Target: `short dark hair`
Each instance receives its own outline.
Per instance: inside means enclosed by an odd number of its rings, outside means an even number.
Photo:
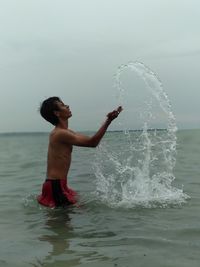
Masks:
[[[59,121],[57,116],[55,115],[55,111],[58,111],[59,109],[56,102],[57,101],[61,102],[61,99],[59,97],[53,96],[55,97],[50,97],[43,101],[40,107],[40,113],[43,118],[55,126],[57,125]]]

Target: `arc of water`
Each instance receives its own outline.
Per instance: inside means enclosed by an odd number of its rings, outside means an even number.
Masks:
[[[98,197],[110,205],[120,205],[125,204],[136,205],[141,203],[147,207],[152,207],[154,201],[158,202],[161,206],[167,203],[183,203],[188,197],[182,190],[174,187],[171,184],[174,178],[173,171],[176,160],[176,132],[177,130],[175,117],[172,111],[170,102],[168,96],[164,90],[161,82],[152,70],[140,62],[136,61],[119,67],[115,76],[115,82],[119,95],[118,99],[121,105],[124,105],[126,90],[123,86],[121,80],[121,75],[124,70],[129,69],[138,75],[144,82],[146,88],[157,101],[167,118],[167,128],[164,134],[158,135],[155,130],[153,137],[148,130],[148,124],[151,119],[151,116],[144,122],[142,134],[139,135],[138,140],[131,141],[131,136],[129,130],[125,129],[125,139],[128,149],[122,154],[123,158],[119,155],[109,151],[106,147],[102,146],[99,150],[99,157],[96,162],[97,192]],[[151,111],[152,105],[148,106],[148,111],[151,115]],[[159,156],[162,158],[160,162]]]
[[[151,69],[141,62],[137,61],[133,62],[129,62],[128,64],[121,65],[118,69],[116,74],[115,75],[115,85],[119,93],[119,97],[118,97],[120,104],[124,105],[123,104],[123,101],[125,93],[125,89],[122,84],[121,80],[121,76],[122,72],[126,69],[129,69],[133,71],[141,78],[142,78],[147,88],[157,100],[161,108],[167,115],[167,126],[168,136],[170,140],[171,144],[170,148],[171,154],[171,158],[167,158],[170,162],[171,170],[172,171],[174,167],[176,162],[176,158],[174,154],[176,154],[176,139],[177,141],[176,134],[177,130],[176,121],[175,117],[171,109],[172,109],[171,104],[167,95],[163,88],[163,86],[160,80],[157,76],[156,73],[151,70]],[[125,132],[127,135],[130,143],[130,135],[127,128],[126,130],[125,128]],[[145,124],[143,130],[145,130]]]

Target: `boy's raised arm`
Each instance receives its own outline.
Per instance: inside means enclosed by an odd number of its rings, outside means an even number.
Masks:
[[[67,130],[68,131],[62,131],[61,136],[62,141],[67,143],[71,145],[89,147],[94,147],[98,146],[108,127],[114,119],[116,119],[121,111],[122,111],[122,107],[121,106],[107,114],[107,118],[103,124],[99,129],[94,135],[90,137],[82,134],[72,132]]]

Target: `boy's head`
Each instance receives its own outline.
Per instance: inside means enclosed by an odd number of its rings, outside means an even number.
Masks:
[[[59,121],[58,116],[56,116],[56,111],[59,111],[58,102],[62,102],[60,98],[53,96],[55,97],[51,97],[43,101],[40,107],[40,113],[43,118],[55,126],[57,125]]]

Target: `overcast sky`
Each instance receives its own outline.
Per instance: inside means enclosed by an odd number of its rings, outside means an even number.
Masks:
[[[200,71],[200,0],[194,0],[39,0],[0,0],[0,112],[0,132],[27,131],[49,131],[52,127],[42,119],[37,111],[41,101],[50,96],[60,96],[71,108],[73,114],[69,126],[75,130],[95,130],[103,121],[107,113],[119,104],[114,85],[114,75],[121,64],[125,64],[131,61],[139,60],[154,70],[162,82],[165,90],[169,96],[176,119],[179,128],[200,128]],[[127,116],[131,117],[131,106],[135,106],[140,94],[144,95],[145,91],[138,90],[136,78],[129,75],[128,79],[132,80],[132,86],[127,86],[128,104],[123,107],[126,111],[121,119]],[[137,128],[132,119],[130,127]],[[113,125],[114,129],[118,122]]]

